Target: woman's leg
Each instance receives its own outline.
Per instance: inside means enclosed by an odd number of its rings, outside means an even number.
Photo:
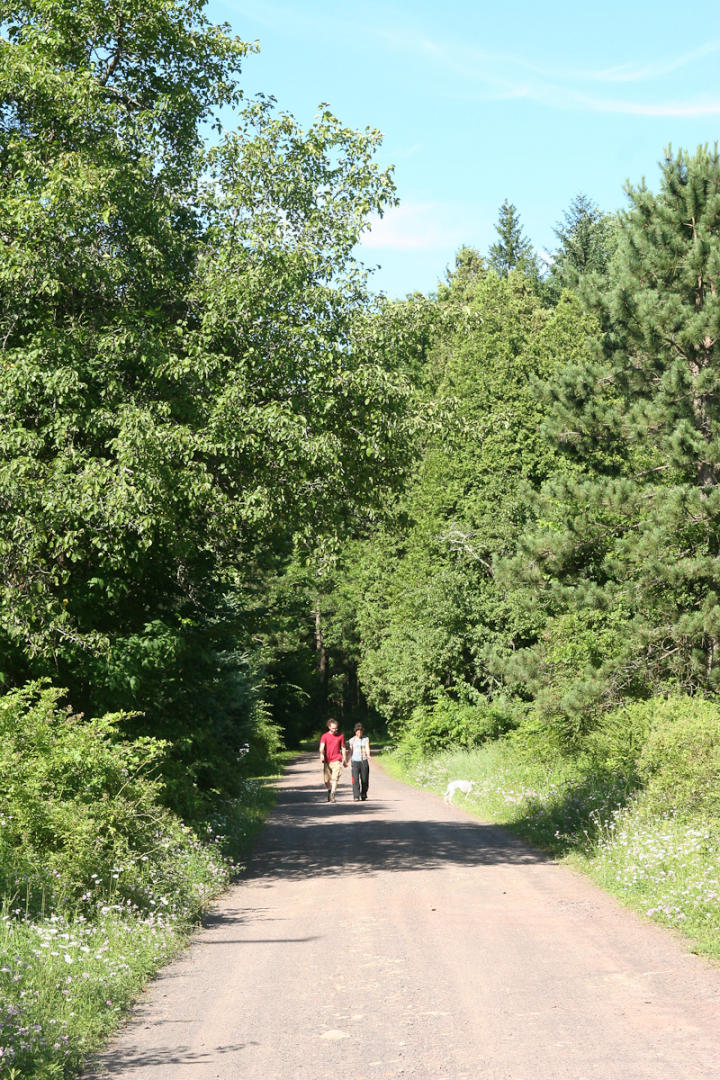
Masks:
[[[360,781],[361,773],[361,766],[363,763],[359,761],[351,760],[352,784],[353,798],[356,802],[361,796],[361,785]]]
[[[361,799],[366,800],[369,786],[369,762],[364,760],[358,764],[360,765],[360,795]]]

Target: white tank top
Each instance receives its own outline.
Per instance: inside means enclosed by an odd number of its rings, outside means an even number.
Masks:
[[[362,739],[354,735],[349,741],[352,748],[352,761],[359,761],[367,759],[369,747],[369,737],[363,737]]]

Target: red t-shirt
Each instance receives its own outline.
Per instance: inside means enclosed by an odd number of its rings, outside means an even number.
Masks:
[[[344,737],[343,733],[333,734],[327,730],[321,738],[320,743],[325,745],[325,749],[326,761],[343,760]]]

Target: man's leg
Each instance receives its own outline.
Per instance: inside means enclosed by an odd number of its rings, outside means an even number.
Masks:
[[[331,772],[330,801],[334,802],[337,787],[342,767],[342,762],[338,761],[333,761],[330,766]]]
[[[329,764],[326,760],[323,764],[323,778],[327,791],[327,800],[330,801],[331,797],[331,772]]]

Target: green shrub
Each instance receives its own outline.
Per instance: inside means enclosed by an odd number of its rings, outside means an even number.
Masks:
[[[638,771],[645,790],[643,802],[649,813],[665,813],[670,811],[681,817],[720,817],[720,706],[713,701],[691,698],[675,698],[658,705],[653,726],[638,760]]]
[[[598,727],[587,739],[586,747],[593,764],[604,771],[620,774],[644,790],[643,803],[655,813],[702,814],[720,815],[720,705],[708,700],[686,696],[674,696],[630,703],[607,714]]]
[[[626,613],[619,609],[604,610],[594,608],[573,610],[548,620],[537,644],[530,650],[520,650],[513,664],[519,666],[525,691],[532,695],[536,712],[547,725],[556,728],[558,738],[568,752],[577,753],[589,733],[597,726],[610,703],[620,704],[623,698],[643,697],[647,690],[643,665],[637,665],[632,627]]]
[[[534,706],[525,706],[526,714],[509,734],[508,739],[509,744],[518,755],[518,759],[545,764],[550,764],[572,756],[563,732],[555,725],[542,718]]]
[[[238,629],[232,618],[232,605],[228,598],[219,603],[219,613],[212,625],[195,625],[187,619],[174,626],[157,619],[147,624],[140,633],[115,638],[108,654],[98,654],[90,665],[89,678],[93,692],[85,697],[87,714],[113,713],[118,707],[128,710],[121,725],[122,734],[130,740],[149,733],[167,744],[162,758],[163,802],[186,822],[201,831],[218,803],[242,797],[244,780],[249,776],[267,774],[282,745],[282,735],[265,702],[265,675],[259,654],[233,648]]]
[[[196,896],[198,879],[220,880],[225,872],[221,858],[200,845],[185,826],[160,804],[161,784],[152,776],[164,752],[164,744],[146,737],[127,742],[116,733],[120,715],[86,720],[59,706],[63,691],[43,683],[33,683],[0,698],[0,889],[10,904],[29,912],[87,910],[111,904],[152,912],[160,902],[168,913],[196,911],[205,897]]]
[[[467,749],[474,747],[489,739],[496,738],[512,725],[512,716],[504,702],[494,702],[478,696],[478,701],[458,701],[444,691],[439,691],[432,706],[418,706],[413,711],[409,722],[399,741],[397,749],[401,758],[407,763],[453,747]]]
[[[693,709],[697,703],[694,699],[673,698],[654,698],[628,703],[605,714],[594,731],[586,738],[585,749],[593,763],[599,768],[609,772],[617,772],[638,781],[638,763],[652,729],[658,722],[671,721],[679,709],[683,709],[686,701],[691,701]]]

